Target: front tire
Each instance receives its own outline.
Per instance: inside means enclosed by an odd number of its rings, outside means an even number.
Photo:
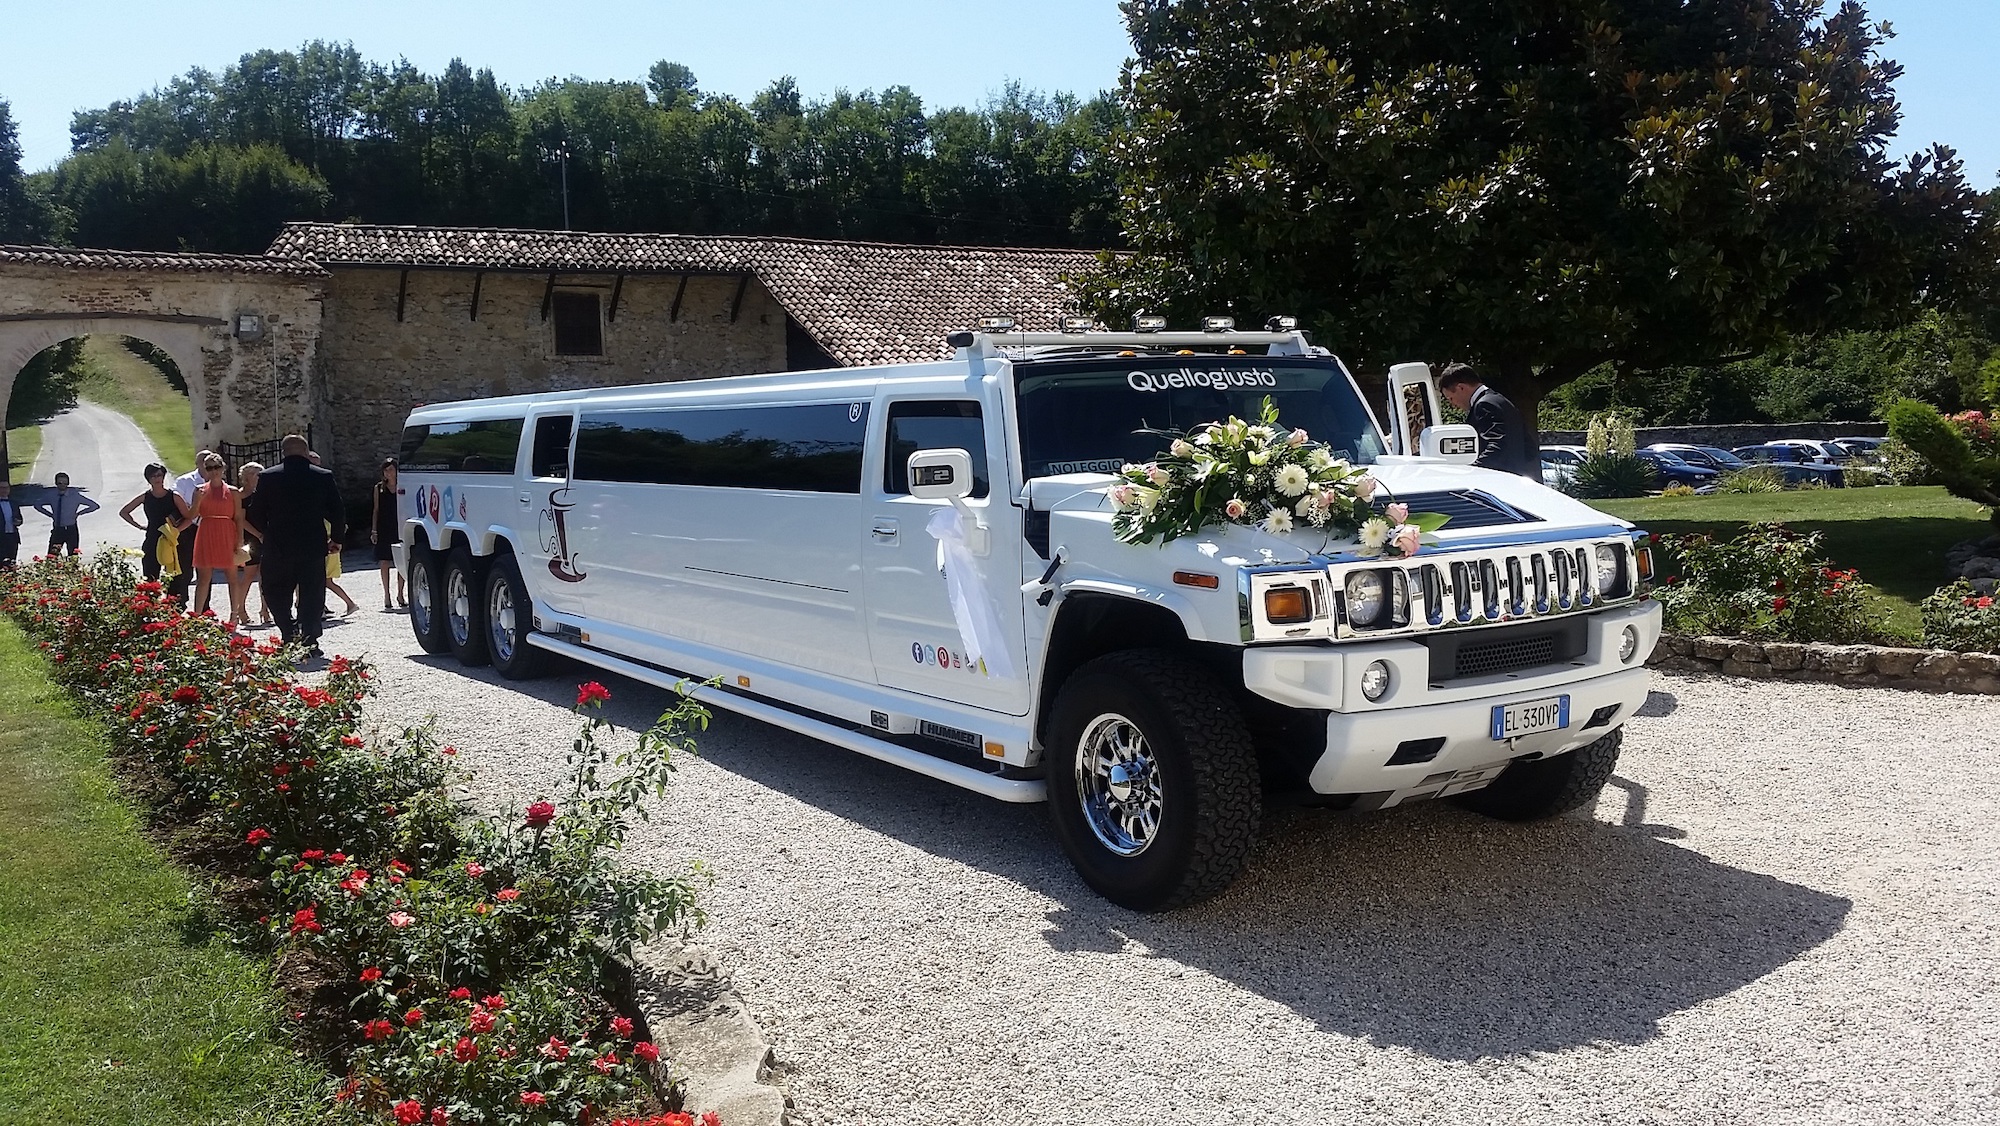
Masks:
[[[1624,732],[1621,726],[1590,745],[1551,758],[1514,763],[1487,787],[1455,798],[1461,806],[1500,820],[1520,822],[1552,818],[1592,803],[1615,771]]]
[[[476,668],[489,662],[484,609],[484,586],[472,556],[463,544],[453,548],[447,560],[443,576],[444,597],[442,618],[449,648],[463,666]]]
[[[440,655],[450,652],[450,645],[444,622],[444,584],[437,553],[422,544],[410,547],[407,580],[412,629],[418,644],[427,654]]]
[[[1255,750],[1238,707],[1200,665],[1165,650],[1135,650],[1106,655],[1084,665],[1063,684],[1053,708],[1048,766],[1050,808],[1057,836],[1083,880],[1110,901],[1141,911],[1167,910],[1207,898],[1226,888],[1239,875],[1256,843],[1262,800]]]
[[[504,678],[515,680],[533,679],[546,673],[549,653],[528,643],[528,639],[533,631],[533,606],[517,564],[510,554],[498,554],[488,569],[484,598],[486,634],[492,666]]]

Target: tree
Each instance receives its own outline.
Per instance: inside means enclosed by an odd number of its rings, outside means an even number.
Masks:
[[[1296,313],[1327,342],[1374,368],[1411,358],[1474,360],[1534,421],[1542,395],[1610,359],[1647,369],[1753,353],[1791,334],[1892,323],[1967,292],[1994,264],[1979,231],[1978,201],[1949,150],[1938,148],[1898,166],[1883,154],[1899,113],[1892,86],[1901,69],[1878,53],[1882,30],[1851,0],[1820,19],[1818,0],[1331,0],[1304,6],[1279,0],[1125,0],[1135,51],[1120,88],[1131,122],[1113,150],[1125,196],[1122,224],[1137,253],[1113,260],[1087,296],[1109,314],[1155,305],[1186,318],[1205,312]]]
[[[34,243],[48,239],[49,216],[42,201],[32,189],[20,166],[22,152],[8,102],[0,99],[0,243]]]

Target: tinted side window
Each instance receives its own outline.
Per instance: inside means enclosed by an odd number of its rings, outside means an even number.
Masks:
[[[399,460],[402,471],[512,474],[525,420],[517,418],[454,423],[437,423],[405,427]]]
[[[973,401],[893,402],[889,407],[884,492],[890,495],[908,495],[908,458],[920,449],[963,448],[971,455],[975,478],[972,497],[986,497],[989,491],[988,467],[980,405]]]
[[[575,474],[578,479],[611,482],[673,484],[834,493],[859,493],[868,404],[839,403],[706,409],[620,410],[584,413],[576,437]]]
[[[532,476],[548,478],[566,478],[569,474],[569,457],[573,428],[573,419],[567,415],[541,417],[537,419],[529,472]]]

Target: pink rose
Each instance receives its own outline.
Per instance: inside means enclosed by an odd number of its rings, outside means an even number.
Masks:
[[[1306,431],[1301,428],[1295,428],[1288,437],[1287,442],[1288,446],[1297,447],[1306,443],[1309,437]]]
[[[1379,485],[1372,477],[1363,476],[1356,483],[1354,487],[1356,496],[1364,502],[1370,500]]]
[[[1114,487],[1110,492],[1110,497],[1116,505],[1122,508],[1126,508],[1131,506],[1134,493],[1132,487],[1128,485],[1120,485]]]
[[[1392,540],[1398,553],[1403,556],[1414,556],[1421,548],[1420,529],[1413,525],[1402,525],[1392,535]]]
[[[399,929],[412,925],[415,921],[415,917],[404,911],[393,911],[388,914],[387,919],[391,926]]]
[[[1155,486],[1164,486],[1170,479],[1169,472],[1156,465],[1149,465],[1146,472],[1148,478]]]
[[[1247,512],[1247,506],[1244,501],[1239,498],[1232,498],[1225,504],[1225,514],[1232,519],[1240,518]]]
[[[1385,515],[1389,522],[1396,525],[1402,525],[1408,523],[1409,509],[1407,504],[1397,501],[1386,506]]]

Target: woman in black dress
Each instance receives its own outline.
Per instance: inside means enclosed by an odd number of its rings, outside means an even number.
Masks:
[[[371,523],[371,538],[384,592],[384,612],[407,605],[404,575],[394,567],[393,546],[400,540],[400,523],[398,517],[398,466],[395,457],[384,458],[378,480],[373,490],[373,511]],[[392,572],[395,591],[393,606],[390,597]]]
[[[188,509],[178,494],[167,487],[167,469],[162,465],[155,463],[145,466],[144,475],[148,485],[147,490],[131,499],[120,511],[119,516],[134,527],[145,532],[142,549],[142,574],[146,581],[157,582],[162,570],[157,551],[163,529],[169,522],[191,536],[192,531],[184,527],[189,517]],[[142,508],[146,519],[144,525],[133,518],[132,513]]]

